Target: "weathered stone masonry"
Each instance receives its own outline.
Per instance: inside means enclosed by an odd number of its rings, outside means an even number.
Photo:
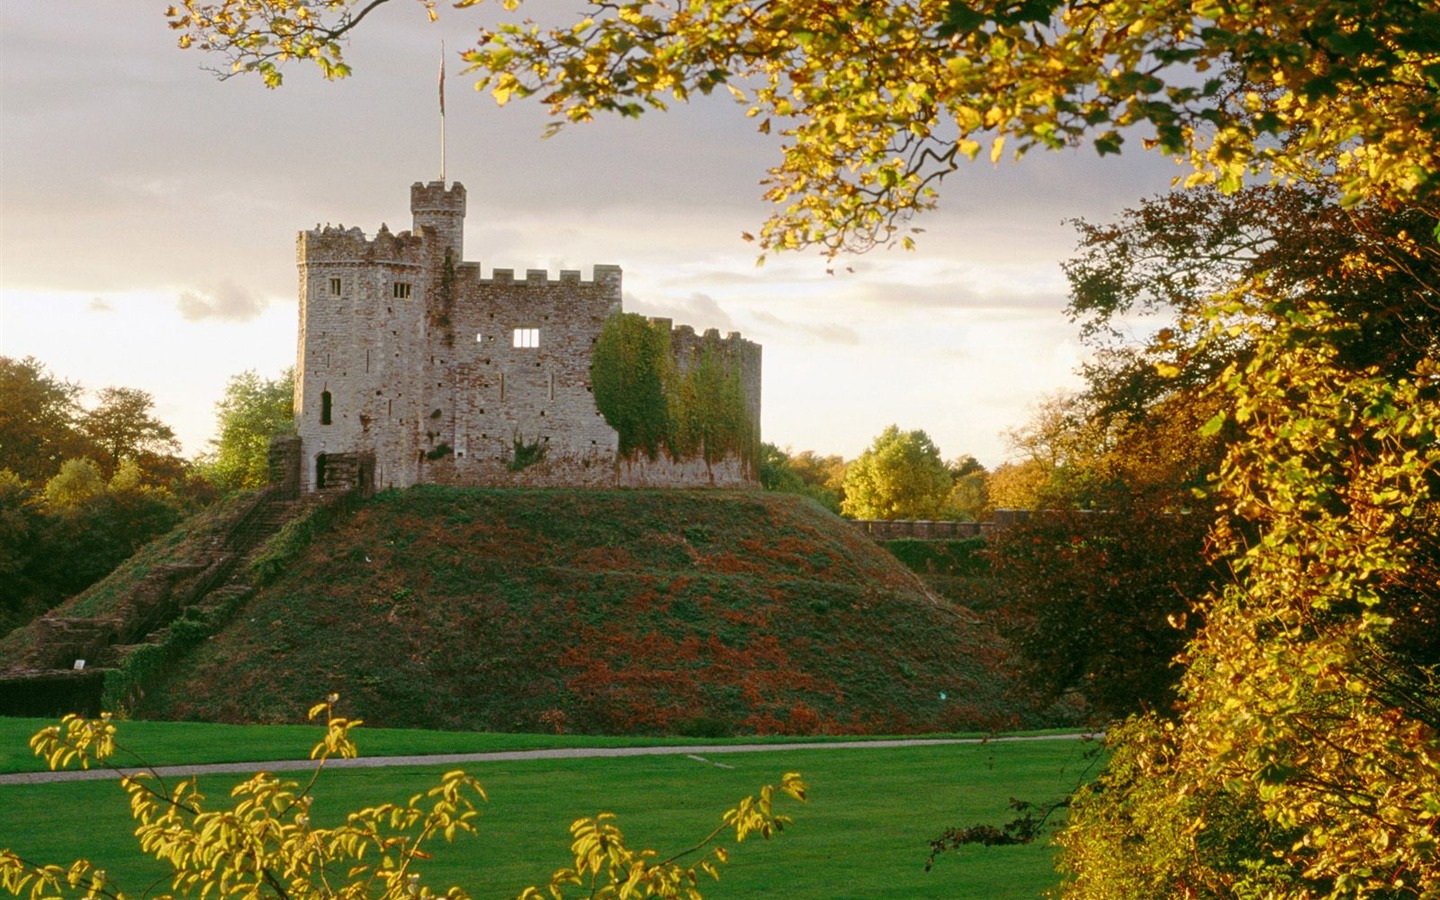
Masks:
[[[596,264],[591,281],[576,271],[561,271],[554,280],[543,270],[528,270],[523,278],[504,268],[483,279],[479,263],[463,261],[464,186],[434,182],[411,186],[412,231],[393,234],[384,225],[371,240],[358,228],[326,227],[300,233],[297,243],[300,307],[295,401],[300,448],[300,490],[345,486],[404,487],[419,483],[482,485],[585,486],[640,485],[683,486],[754,484],[752,467],[737,454],[721,459],[617,459],[618,436],[596,408],[590,381],[591,356],[606,316],[622,311],[620,267]],[[683,368],[704,342],[714,344],[739,371],[756,436],[760,409],[760,347],[733,334],[723,338],[713,330],[701,336],[683,325],[672,332],[676,364]]]

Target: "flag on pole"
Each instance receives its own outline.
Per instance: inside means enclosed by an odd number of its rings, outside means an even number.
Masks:
[[[438,81],[438,90],[440,113],[440,179],[442,187],[446,180],[445,174],[446,164],[445,119],[445,95],[444,91],[445,71],[445,58],[444,43],[442,39]]]

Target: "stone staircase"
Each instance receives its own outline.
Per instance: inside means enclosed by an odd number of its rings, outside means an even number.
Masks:
[[[31,623],[32,640],[16,659],[0,660],[0,715],[50,716],[66,712],[98,713],[107,678],[120,671],[132,653],[177,652],[172,629],[184,626],[218,630],[253,593],[249,563],[269,539],[289,523],[312,513],[317,507],[343,501],[344,492],[317,492],[294,499],[273,487],[261,491],[252,501],[206,532],[186,540],[174,561],[154,566],[102,617],[67,616],[64,605]],[[139,694],[144,684],[126,684],[126,693]]]

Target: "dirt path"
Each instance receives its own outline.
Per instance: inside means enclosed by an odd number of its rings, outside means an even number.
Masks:
[[[552,759],[609,758],[666,755],[679,755],[722,766],[704,757],[728,754],[800,750],[870,749],[1033,741],[1072,740],[1088,737],[1102,738],[1103,734],[1068,733],[1051,735],[1031,735],[983,738],[862,740],[833,742],[592,748],[566,748],[404,756],[380,756],[328,760],[326,768],[371,768],[413,766],[434,766],[492,762]],[[150,770],[163,777],[185,777],[204,774],[272,772],[309,770],[316,764],[311,760],[279,760],[251,762],[160,766]],[[0,774],[0,785],[115,779],[141,769],[122,768],[121,770],[86,770]]]

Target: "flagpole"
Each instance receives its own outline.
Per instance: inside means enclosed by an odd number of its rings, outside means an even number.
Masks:
[[[444,43],[442,39],[441,48],[438,87],[440,114],[440,181],[443,187],[446,182],[446,148],[445,125],[445,100],[444,91],[445,69],[445,58]]]

